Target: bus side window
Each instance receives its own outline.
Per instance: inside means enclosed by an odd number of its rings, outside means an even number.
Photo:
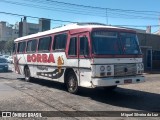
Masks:
[[[67,34],[58,34],[60,35],[56,35],[55,34],[54,41],[52,49],[55,50],[65,50],[66,46],[67,36]]]
[[[26,52],[31,52],[31,49],[32,41],[28,41],[27,43],[27,47]]]
[[[38,51],[49,51],[50,50],[51,40],[52,42],[52,37],[43,37],[45,38],[40,38],[39,40]]]
[[[37,40],[35,39],[36,40],[31,40],[27,42],[27,47],[26,51],[29,52],[36,52],[37,44]]]
[[[84,36],[85,37],[80,37],[80,55],[87,55],[88,57],[89,53],[89,49],[88,38]]]
[[[31,51],[34,51],[35,53],[37,46],[37,40],[33,40],[32,42]]]
[[[69,56],[77,56],[77,38],[76,37],[72,37],[70,40],[69,48],[68,53]]]
[[[18,48],[17,52],[20,53],[24,53],[25,52],[26,42],[22,42],[18,43]]]

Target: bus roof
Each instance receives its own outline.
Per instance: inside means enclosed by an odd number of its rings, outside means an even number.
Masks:
[[[85,28],[91,29],[96,28],[110,28],[114,29],[129,30],[135,32],[135,31],[122,27],[111,26],[99,23],[72,23],[74,24],[70,24],[63,26],[59,27],[49,30],[42,32],[40,32],[33,34],[21,37],[14,40],[15,42],[19,41],[33,38],[42,36],[51,34],[55,33],[60,32],[71,30]]]

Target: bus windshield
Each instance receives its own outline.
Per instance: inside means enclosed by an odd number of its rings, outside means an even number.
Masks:
[[[127,33],[123,32],[123,33],[104,31],[97,31],[92,33],[92,53],[98,55],[117,54],[115,55],[126,54],[141,54],[139,47],[137,38],[136,34],[132,33]]]

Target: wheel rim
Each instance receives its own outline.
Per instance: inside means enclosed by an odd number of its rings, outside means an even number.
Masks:
[[[77,83],[74,77],[72,76],[70,76],[68,82],[68,90],[71,92],[75,92],[77,89]]]

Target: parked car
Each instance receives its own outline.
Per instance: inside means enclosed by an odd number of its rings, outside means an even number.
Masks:
[[[8,58],[10,56],[8,55],[3,55],[4,58]]]
[[[8,70],[8,64],[6,59],[1,57],[0,58],[0,71],[2,71],[7,72]]]
[[[0,53],[0,57],[3,57],[2,53],[1,55]]]
[[[10,55],[7,59],[8,62],[12,64],[13,62],[13,57],[11,56]]]
[[[13,63],[13,59],[12,56],[6,55],[2,55],[2,57],[6,59],[8,63]]]

